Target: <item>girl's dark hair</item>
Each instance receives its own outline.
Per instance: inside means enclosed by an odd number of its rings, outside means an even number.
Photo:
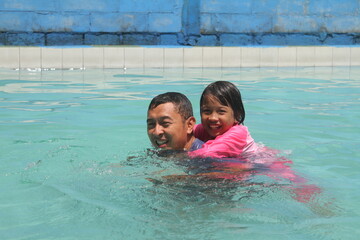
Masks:
[[[204,98],[206,95],[210,95],[216,98],[221,104],[232,108],[234,115],[235,119],[241,124],[244,122],[245,118],[245,111],[242,100],[240,92],[236,86],[232,83],[227,81],[217,81],[208,85],[204,90],[201,96],[200,102],[200,106],[204,105],[203,104]]]
[[[176,108],[177,108],[178,112],[183,118],[185,120],[193,116],[193,110],[192,105],[190,101],[184,94],[176,92],[165,92],[167,93],[160,94],[153,98],[149,105],[148,110],[148,111],[157,107],[158,105],[168,103],[168,102],[173,103]]]

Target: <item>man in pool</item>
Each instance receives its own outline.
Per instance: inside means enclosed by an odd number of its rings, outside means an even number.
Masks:
[[[153,98],[149,105],[147,115],[147,128],[148,136],[153,146],[156,148],[171,150],[178,150],[193,151],[201,148],[203,142],[194,137],[193,131],[196,121],[193,112],[192,105],[188,98],[183,94],[176,92],[166,92]]]

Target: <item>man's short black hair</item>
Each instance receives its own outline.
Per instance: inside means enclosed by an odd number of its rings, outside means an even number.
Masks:
[[[155,108],[161,104],[169,103],[173,103],[178,112],[183,118],[185,120],[193,116],[193,110],[192,105],[190,101],[184,94],[177,92],[165,92],[167,93],[160,94],[153,98],[149,105],[148,110],[148,111]]]

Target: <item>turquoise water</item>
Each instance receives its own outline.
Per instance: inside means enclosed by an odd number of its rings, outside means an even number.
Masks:
[[[359,137],[360,101],[360,68],[340,68],[189,69],[149,70],[115,70],[27,71],[1,70],[0,75],[0,159],[1,163],[0,174],[0,239],[277,239],[357,239],[359,235],[360,219],[360,142]],[[292,194],[293,182],[280,178],[270,178],[263,172],[270,172],[266,167],[258,168],[244,180],[233,182],[200,178],[183,179],[157,184],[170,175],[186,175],[186,169],[170,157],[159,157],[146,151],[150,146],[146,133],[145,123],[147,106],[153,96],[168,91],[178,91],[186,94],[193,103],[195,115],[199,119],[199,100],[201,92],[207,84],[216,80],[227,80],[237,84],[242,94],[247,114],[245,122],[255,140],[271,148],[279,150],[283,156],[293,162],[286,164],[293,172],[305,179],[308,185],[316,186],[319,190],[306,201],[300,201]],[[299,185],[297,189],[308,189]]]

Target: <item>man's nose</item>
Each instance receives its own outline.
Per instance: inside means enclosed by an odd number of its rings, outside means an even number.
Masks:
[[[154,129],[154,134],[159,135],[163,134],[164,133],[163,128],[160,124],[156,124],[155,128]]]

